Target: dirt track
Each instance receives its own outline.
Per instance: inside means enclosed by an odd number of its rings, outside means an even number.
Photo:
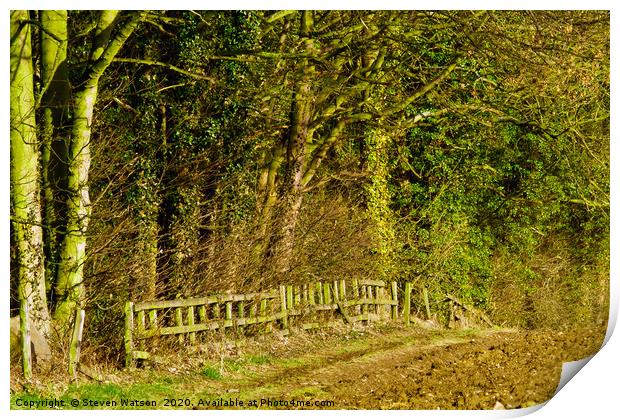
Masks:
[[[115,400],[128,397],[156,400],[163,409],[165,399],[189,399],[194,404],[175,408],[194,409],[210,409],[195,404],[200,398],[212,401],[235,399],[246,401],[270,399],[281,401],[334,402],[330,409],[492,409],[499,402],[506,408],[521,408],[545,402],[554,394],[560,378],[562,362],[582,359],[595,353],[600,347],[605,332],[604,328],[564,332],[549,331],[473,330],[468,331],[415,329],[394,325],[294,335],[286,337],[268,336],[247,342],[242,347],[230,347],[230,353],[221,355],[219,364],[213,359],[214,347],[208,347],[206,353],[212,357],[202,362],[196,353],[178,353],[187,363],[170,362],[157,367],[112,373],[105,378],[107,384],[101,390],[88,381],[80,388],[41,395],[46,398],[105,398]],[[221,374],[213,376],[213,367],[219,367]],[[210,375],[205,374],[205,366],[210,366]],[[230,408],[249,408],[247,404]],[[263,409],[276,408],[271,406],[257,406]]]
[[[506,408],[519,408],[541,403],[552,397],[559,381],[562,362],[581,359],[594,353],[600,348],[602,337],[601,331],[583,330],[574,333],[504,331],[500,332],[488,332],[478,336],[444,337],[425,344],[415,344],[411,342],[374,346],[368,351],[359,351],[324,357],[322,367],[292,369],[276,372],[266,372],[262,380],[249,384],[258,393],[281,399],[299,398],[334,400],[336,409],[492,409],[499,400]]]

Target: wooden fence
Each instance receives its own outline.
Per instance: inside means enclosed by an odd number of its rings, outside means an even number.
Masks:
[[[125,336],[126,366],[133,366],[138,359],[148,359],[152,356],[145,349],[147,339],[175,334],[181,344],[187,340],[191,344],[196,343],[196,334],[200,332],[231,329],[243,334],[252,326],[256,326],[263,333],[272,331],[276,327],[289,333],[291,327],[312,329],[333,324],[340,317],[348,323],[365,322],[387,318],[398,319],[398,302],[397,283],[393,282],[388,286],[385,282],[373,280],[349,281],[340,280],[331,283],[319,282],[295,286],[284,286],[264,292],[241,294],[221,294],[204,297],[174,300],[141,302],[127,302],[125,309]]]
[[[449,309],[449,316],[447,326],[450,328],[466,328],[470,326],[483,323],[490,327],[494,326],[493,322],[487,317],[485,313],[473,307],[464,303],[459,299],[447,293],[440,302],[444,303],[448,303]],[[410,326],[412,317],[412,309],[411,298],[413,287],[412,282],[406,282],[404,286],[403,303],[403,321],[406,326]],[[431,313],[429,299],[428,289],[424,286],[421,291],[424,307],[424,313],[427,321],[433,318]]]

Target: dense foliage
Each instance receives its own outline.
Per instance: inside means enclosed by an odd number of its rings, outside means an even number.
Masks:
[[[258,289],[277,283],[358,277],[414,282],[416,304],[422,314],[421,289],[428,288],[432,312],[442,320],[447,314],[443,301],[447,292],[489,312],[496,322],[527,327],[564,327],[606,319],[609,252],[609,18],[608,12],[296,11],[121,12],[111,25],[110,46],[128,22],[139,22],[100,75],[91,129],[87,188],[91,191],[87,226],[81,226],[87,242],[80,296],[47,287],[50,309],[71,298],[87,311],[86,342],[92,355],[119,360],[123,309],[124,301],[201,295],[213,291]],[[100,61],[93,51],[103,32],[97,32],[97,12],[68,12],[67,79],[75,96],[87,80],[84,67]],[[41,189],[43,208],[56,196],[58,210],[44,215],[43,227],[64,238],[72,216],[62,184],[49,183],[44,162]],[[52,247],[45,247],[46,260],[62,266],[65,257]],[[57,137],[65,136],[71,123],[54,121]],[[12,267],[17,267],[18,237],[12,236]],[[70,121],[79,106],[65,104]],[[13,269],[12,285],[18,285],[19,270]],[[30,24],[33,32],[41,37],[41,25]],[[33,36],[33,51],[40,51],[39,38]],[[41,65],[40,53],[35,53],[34,68]],[[41,82],[35,81],[35,96],[41,93]],[[43,122],[43,106],[35,114]],[[45,138],[41,123],[38,138]]]

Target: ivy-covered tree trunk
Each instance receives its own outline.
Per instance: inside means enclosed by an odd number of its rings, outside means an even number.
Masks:
[[[144,257],[143,263],[144,267],[141,273],[141,278],[140,282],[141,288],[141,300],[154,300],[157,296],[157,280],[158,276],[157,269],[158,243],[159,223],[158,225],[156,215],[143,222],[142,252]]]
[[[153,300],[157,298],[158,264],[160,226],[158,219],[160,208],[160,201],[157,183],[153,181],[154,176],[143,168],[137,183],[138,198],[135,208],[137,214],[135,215],[138,228],[137,237],[138,245],[136,251],[136,262],[134,274],[136,281],[130,295],[132,299],[141,300]],[[156,159],[148,154],[144,156],[144,160]]]
[[[66,10],[41,10],[40,15],[41,33],[40,54],[42,99],[41,104],[42,115],[41,126],[42,141],[41,158],[41,168],[43,191],[43,223],[45,258],[45,270],[46,286],[49,291],[54,281],[58,259],[59,230],[64,218],[63,201],[63,193],[66,189],[67,157],[67,142],[68,134],[65,127],[68,122],[68,110],[71,91],[66,60],[68,40]]]
[[[199,243],[199,232],[200,210],[198,203],[200,195],[200,189],[195,185],[183,185],[177,190],[178,200],[175,204],[176,208],[176,212],[170,220],[169,231],[171,249],[168,282],[174,289],[178,293],[183,293],[185,288],[190,284],[194,274],[189,263],[194,255]]]
[[[35,103],[33,88],[33,71],[31,41],[31,28],[28,11],[12,11],[10,17],[11,42],[10,47],[10,93],[11,205],[11,221],[16,241],[19,285],[20,315],[24,320],[27,312],[32,322],[43,335],[48,336],[50,327],[45,288],[44,267],[43,236],[41,225],[39,157],[39,147],[36,134]]]
[[[392,280],[395,263],[395,250],[396,238],[394,228],[395,218],[390,207],[392,197],[389,190],[390,177],[389,172],[389,162],[390,138],[381,130],[377,128],[367,130],[365,141],[366,161],[369,177],[369,181],[366,186],[367,209],[368,217],[372,221],[375,249],[379,257],[379,271],[383,278]]]
[[[92,119],[99,86],[99,80],[129,36],[133,33],[139,22],[143,13],[134,13],[126,23],[116,31],[115,36],[109,39],[119,15],[119,11],[102,11],[99,16],[87,76],[82,88],[74,96],[74,112],[70,146],[68,152],[68,161],[69,169],[67,186],[68,192],[66,233],[63,239],[57,276],[57,293],[60,298],[54,317],[62,325],[66,327],[75,308],[82,303],[84,295],[83,270],[86,259],[86,236],[90,215],[90,204],[88,178],[91,161],[90,147]]]

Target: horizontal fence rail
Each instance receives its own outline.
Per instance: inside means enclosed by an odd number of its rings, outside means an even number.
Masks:
[[[146,340],[156,337],[176,335],[180,343],[196,344],[196,333],[219,330],[233,329],[239,333],[245,333],[245,328],[256,325],[261,333],[268,333],[278,328],[289,333],[291,326],[307,330],[333,325],[336,319],[342,318],[346,323],[365,322],[398,317],[398,295],[396,282],[387,283],[376,280],[340,280],[331,282],[316,282],[307,284],[283,286],[264,292],[241,294],[226,293],[203,297],[162,301],[128,302],[125,307],[125,362],[128,367],[133,366],[138,359],[150,359],[150,353],[144,350]]]

